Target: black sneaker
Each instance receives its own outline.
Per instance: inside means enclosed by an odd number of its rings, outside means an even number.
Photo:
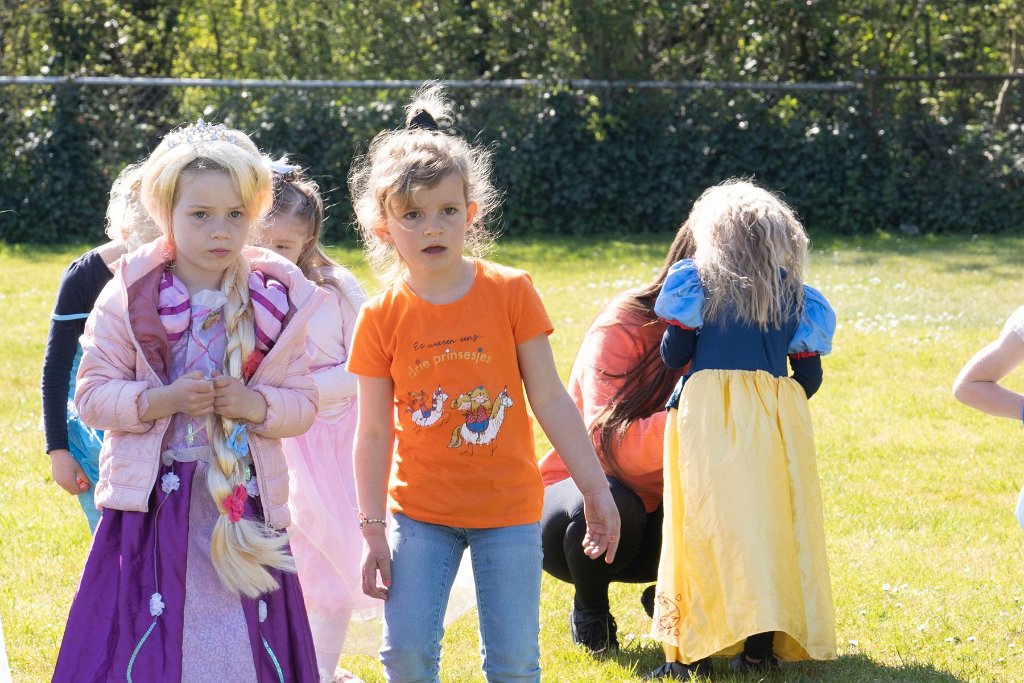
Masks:
[[[651,585],[644,589],[641,596],[640,601],[646,614],[649,618],[653,618],[655,599],[655,593],[656,585]]]
[[[710,658],[705,658],[689,664],[685,664],[678,662],[667,662],[645,676],[645,680],[664,680],[662,679],[689,681],[712,678],[713,672],[713,666]]]
[[[748,659],[745,654],[741,652],[729,661],[729,672],[734,673],[757,672],[763,672],[775,670],[779,668],[779,660],[772,655],[755,662]]]
[[[571,612],[571,632],[574,643],[584,646],[592,652],[597,653],[610,649],[615,650],[619,648],[617,637],[617,625],[612,615],[606,610],[601,609],[585,610],[578,610],[574,608]]]

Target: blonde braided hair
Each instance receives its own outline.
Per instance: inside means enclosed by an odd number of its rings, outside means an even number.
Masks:
[[[269,526],[244,517],[232,523],[222,503],[240,486],[245,486],[247,475],[244,463],[228,445],[228,437],[239,423],[234,419],[214,414],[209,417],[208,430],[215,457],[207,471],[207,484],[212,497],[218,504],[221,514],[214,526],[211,541],[211,555],[221,581],[229,588],[251,597],[277,589],[277,583],[266,567],[287,571],[295,571],[294,558],[286,551],[287,534],[275,532]],[[236,263],[229,267],[222,280],[221,291],[227,298],[224,310],[227,343],[222,370],[225,374],[241,379],[246,362],[255,349],[255,330],[253,310],[248,285],[249,261],[241,254]]]

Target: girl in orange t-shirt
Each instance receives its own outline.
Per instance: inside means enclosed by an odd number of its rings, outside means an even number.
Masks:
[[[357,322],[347,369],[358,376],[359,415],[355,449],[356,482],[364,544],[362,579],[364,593],[385,600],[382,660],[389,680],[439,680],[442,619],[462,553],[469,547],[476,586],[486,678],[539,681],[539,609],[542,553],[539,523],[544,489],[536,463],[526,399],[583,493],[589,533],[583,541],[588,557],[613,561],[619,535],[618,513],[578,410],[559,379],[547,337],[552,326],[528,273],[479,259],[494,240],[483,223],[496,204],[488,151],[444,130],[452,120],[450,105],[437,85],[422,89],[408,109],[406,127],[378,135],[350,174],[350,188],[369,262],[390,284],[364,305]],[[385,532],[386,506],[394,515],[389,537]]]

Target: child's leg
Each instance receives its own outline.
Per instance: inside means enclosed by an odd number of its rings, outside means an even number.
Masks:
[[[481,646],[485,676],[489,683],[503,683],[513,681],[527,681],[536,682],[540,680],[539,653],[539,611],[542,555],[539,524],[523,525],[490,529],[474,529],[468,531],[471,557],[476,585],[481,636]]]
[[[609,609],[608,588],[612,581],[642,582],[656,580],[660,547],[646,549],[651,557],[637,557],[644,542],[648,516],[639,496],[612,477],[607,478],[621,518],[620,541],[614,563],[608,564],[602,560],[595,562],[584,554],[582,542],[587,530],[583,512],[583,497],[571,478],[548,486],[545,491],[544,511],[541,522],[544,548],[544,568],[558,579],[574,584],[575,591],[574,609],[607,613]],[[657,531],[660,539],[660,515]]]
[[[391,683],[418,681],[439,681],[441,642],[445,609],[466,543],[465,532],[459,529],[419,522],[397,513],[393,518],[390,541],[392,549],[392,583],[384,608],[384,627],[381,660]]]
[[[773,654],[773,648],[774,632],[765,632],[749,636],[745,641],[743,651],[730,660],[729,667],[731,673],[761,672],[773,670],[778,668],[778,660]]]
[[[744,647],[744,654],[748,659],[756,661],[764,660],[772,656],[774,632],[765,632],[748,637],[745,642]]]
[[[339,610],[332,612],[318,609],[314,606],[308,606],[307,612],[316,652],[316,658],[322,679],[331,680],[340,658],[351,616],[353,610]]]

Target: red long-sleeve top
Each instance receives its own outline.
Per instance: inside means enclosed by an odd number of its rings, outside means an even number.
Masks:
[[[650,348],[658,348],[666,325],[659,321],[651,324],[634,313],[623,310],[619,302],[613,302],[599,314],[586,333],[572,367],[567,391],[580,410],[588,430],[622,384],[622,378],[614,377],[637,365]],[[617,450],[616,461],[622,472],[622,482],[639,495],[649,513],[663,502],[663,443],[667,412],[659,410],[651,416],[636,420],[630,424]],[[557,451],[551,450],[539,463],[545,487],[570,476]],[[598,453],[606,470],[603,454]]]

